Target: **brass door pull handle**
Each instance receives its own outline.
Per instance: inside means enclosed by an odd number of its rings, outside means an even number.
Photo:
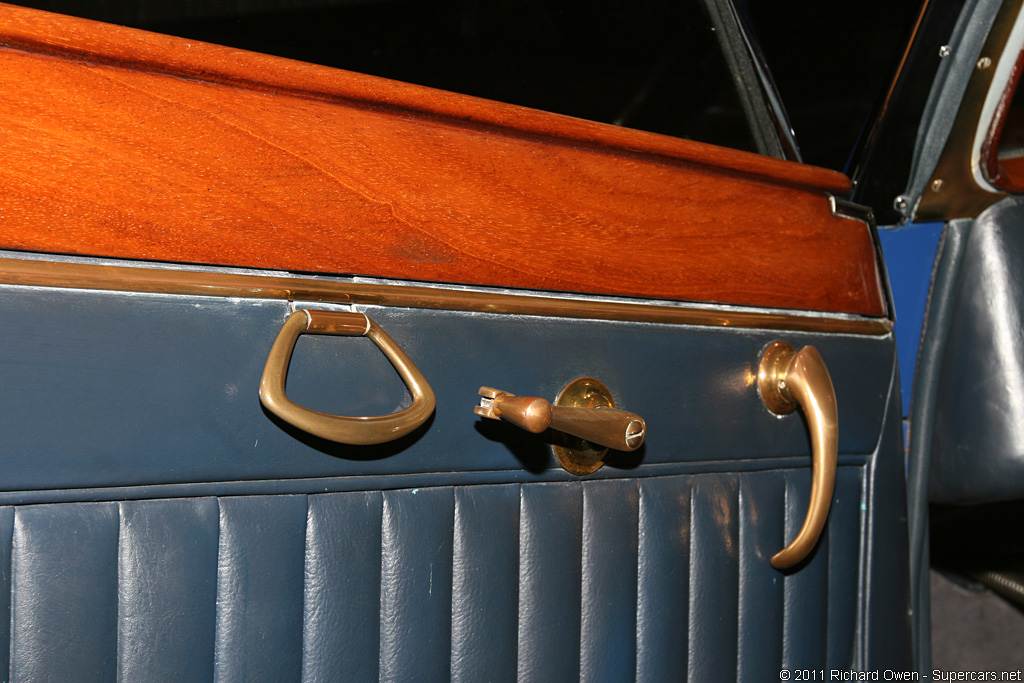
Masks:
[[[435,409],[435,396],[428,382],[402,349],[373,320],[361,313],[329,311],[298,310],[291,314],[284,324],[271,349],[261,378],[259,393],[261,402],[268,410],[287,422],[309,433],[331,441],[355,445],[380,444],[400,438],[423,424]],[[285,382],[292,351],[299,336],[304,333],[346,336],[366,336],[382,351],[401,377],[413,399],[411,406],[390,415],[353,417],[323,413],[298,405],[285,395]]]
[[[522,397],[488,387],[481,387],[478,392],[483,398],[473,412],[482,417],[507,421],[533,433],[540,433],[549,428],[584,439],[594,444],[621,451],[634,451],[642,445],[645,437],[646,427],[644,419],[635,413],[608,407],[585,408],[553,405],[545,399],[536,397]]]
[[[807,557],[816,545],[827,519],[833,495],[837,466],[838,440],[838,418],[835,392],[826,366],[819,352],[812,346],[805,346],[798,352],[791,346],[783,342],[773,342],[763,353],[760,361],[757,384],[760,395],[767,408],[777,415],[787,414],[799,406],[806,416],[811,437],[812,451],[812,481],[809,508],[803,524],[796,537],[783,549],[771,557],[770,564],[777,569],[785,569],[795,565]]]

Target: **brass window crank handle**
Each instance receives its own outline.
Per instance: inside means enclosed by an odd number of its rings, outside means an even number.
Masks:
[[[482,397],[479,406],[474,408],[475,414],[485,418],[507,421],[533,433],[540,433],[549,428],[576,436],[593,444],[621,451],[634,451],[643,444],[646,431],[645,419],[634,413],[609,407],[570,407],[553,405],[545,399],[537,397],[522,397],[488,387],[481,387],[478,392]]]

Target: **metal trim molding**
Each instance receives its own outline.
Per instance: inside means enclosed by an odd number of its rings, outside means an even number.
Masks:
[[[341,304],[386,306],[505,314],[752,329],[863,335],[883,337],[892,333],[891,323],[885,318],[854,317],[824,317],[760,311],[750,311],[638,302],[465,290],[415,285],[373,284],[283,275],[266,275],[38,260],[0,257],[0,284],[45,287],[165,294],[293,300]]]

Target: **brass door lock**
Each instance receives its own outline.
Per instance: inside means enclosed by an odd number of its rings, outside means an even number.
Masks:
[[[582,377],[568,384],[561,392],[553,404],[540,397],[523,397],[488,387],[480,387],[479,394],[483,397],[474,412],[481,417],[507,421],[533,433],[540,433],[550,428],[558,432],[553,450],[559,462],[566,471],[578,475],[590,474],[603,466],[607,450],[634,451],[643,444],[646,432],[645,419],[634,413],[617,409],[611,393],[605,385],[594,378]]]

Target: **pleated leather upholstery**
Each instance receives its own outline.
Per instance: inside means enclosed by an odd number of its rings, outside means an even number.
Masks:
[[[807,506],[809,475],[806,470],[320,494],[75,503],[0,508],[0,564],[11,603],[0,602],[0,628],[9,628],[9,657],[0,655],[4,681],[355,681],[359,680],[456,681],[697,681],[774,679],[779,668],[848,668],[856,663],[862,483],[862,468],[841,466],[827,534],[807,565],[787,576],[770,568],[768,560],[798,529]]]

